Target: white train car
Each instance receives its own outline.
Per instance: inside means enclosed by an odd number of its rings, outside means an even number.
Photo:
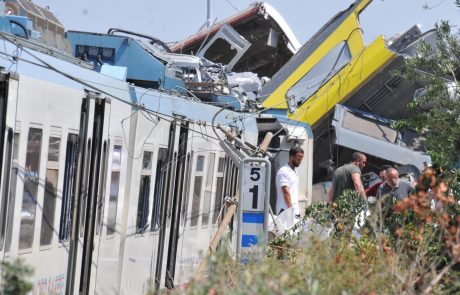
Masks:
[[[161,91],[136,87],[128,83],[93,71],[90,64],[13,35],[0,33],[3,45],[0,49],[0,124],[1,171],[0,178],[0,260],[9,261],[19,258],[34,269],[32,294],[146,294],[150,288],[173,288],[188,281],[194,274],[218,224],[224,196],[234,196],[237,191],[237,170],[226,156],[212,130],[212,124],[226,124],[241,132],[241,138],[256,146],[267,126],[281,126],[273,146],[273,170],[287,160],[287,151],[296,142],[306,150],[305,160],[299,169],[302,199],[311,199],[312,134],[309,126],[256,113],[243,113],[225,110],[213,121],[213,117],[220,108]]]

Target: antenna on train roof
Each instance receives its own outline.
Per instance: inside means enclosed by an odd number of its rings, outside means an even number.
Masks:
[[[206,26],[207,28],[211,27],[212,17],[212,0],[207,0],[207,17]]]
[[[207,18],[205,22],[198,30],[198,32],[202,31],[203,30],[211,27],[212,25],[212,0],[207,0]]]

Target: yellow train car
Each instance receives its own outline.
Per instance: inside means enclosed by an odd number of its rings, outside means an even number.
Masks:
[[[339,13],[317,32],[262,89],[261,98],[264,107],[269,110],[287,110],[288,118],[311,124],[315,130],[322,118],[332,110],[337,103],[344,103],[383,71],[388,74],[390,65],[394,69],[394,63],[402,59],[401,51],[407,50],[411,43],[418,40],[423,36],[416,26],[395,40],[385,40],[383,36],[379,37],[369,45],[365,47],[359,21],[360,14],[373,0],[358,0],[347,9]],[[363,107],[368,111],[375,112],[371,107]],[[360,107],[359,103],[354,103],[354,107]],[[389,115],[384,112],[378,115]],[[360,103],[365,100],[361,96]]]
[[[341,104],[354,109],[390,119],[408,118],[411,114],[406,105],[412,100],[417,89],[424,88],[420,83],[405,80],[394,75],[394,71],[400,69],[407,56],[413,56],[422,40],[432,44],[436,42],[436,34],[432,31],[423,34],[416,25],[402,34],[387,39],[381,36],[368,45],[364,44],[362,31],[359,21],[359,15],[373,0],[357,0],[347,9],[337,14],[314,35],[262,88],[260,99],[267,112],[277,113],[288,118],[310,124],[314,134],[314,182],[330,178],[331,166],[336,167],[349,160],[350,153],[357,147],[345,146],[337,142],[337,127],[333,125],[335,105]],[[369,170],[391,159],[373,154],[376,147],[364,142],[360,146],[360,150],[368,154]],[[395,145],[411,145],[397,141],[390,142]]]

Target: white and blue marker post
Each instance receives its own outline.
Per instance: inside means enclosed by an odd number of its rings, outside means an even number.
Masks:
[[[238,210],[238,229],[236,253],[242,262],[246,263],[251,255],[251,247],[262,245],[266,245],[268,236],[267,232],[269,208],[270,185],[271,169],[271,164],[269,160],[264,158],[251,158],[243,158],[240,164],[240,198]]]

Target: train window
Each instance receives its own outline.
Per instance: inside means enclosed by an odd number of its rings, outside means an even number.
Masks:
[[[19,135],[20,137],[19,133],[14,133],[13,151],[13,160],[17,160],[18,158],[19,142]]]
[[[287,100],[290,112],[293,112],[321,87],[339,71],[351,60],[351,56],[350,51],[346,42],[344,40],[332,49],[297,82],[286,92],[286,100]]]
[[[223,188],[223,194],[224,196],[228,195],[229,189],[228,190],[229,184],[230,172],[230,168],[229,159],[227,155],[224,159],[224,169]]]
[[[3,249],[4,242],[6,231],[7,220],[8,198],[9,194],[8,193],[9,179],[11,163],[13,138],[13,132],[11,128],[9,128],[7,136],[7,141],[5,147],[5,167],[4,171],[5,171],[3,179],[3,190],[1,196],[0,195],[1,200],[0,209],[1,209],[0,214],[0,249]]]
[[[149,152],[145,151],[143,157],[143,165],[142,169],[145,170],[150,170],[152,167],[152,152]]]
[[[167,165],[167,161],[168,153],[166,148],[160,148],[158,152],[158,157],[156,169],[155,184],[154,195],[152,207],[151,228],[152,231],[158,230],[160,226],[160,213],[161,199],[163,192],[164,188],[164,184],[166,177]]]
[[[238,50],[231,45],[227,40],[221,38],[217,38],[214,42],[206,51],[204,54],[204,58],[211,60],[216,63],[227,64],[232,61],[233,58],[238,54]],[[225,52],[225,54],[221,53]]]
[[[92,142],[91,139],[88,139],[87,145],[87,149],[84,159],[85,157],[84,170],[84,176],[81,185],[82,191],[81,195],[80,208],[80,219],[79,223],[80,223],[79,227],[80,231],[80,237],[83,237],[85,229],[86,212],[86,208],[88,200],[88,188],[89,178],[90,174],[89,171],[91,160],[91,147]]]
[[[51,165],[58,163],[59,159],[59,155],[60,149],[61,139],[57,137],[50,137],[49,141],[48,158],[48,162],[50,162],[53,164]]]
[[[229,174],[228,187],[228,191],[226,192],[229,196],[233,197],[234,195],[233,188],[234,190],[235,182],[236,172],[233,161],[230,161],[229,166]]]
[[[74,197],[74,193],[77,168],[78,148],[78,134],[68,134],[65,159],[64,183],[62,195],[62,200],[60,221],[59,238],[62,241],[68,240],[70,236],[71,230],[72,220],[72,216]]]
[[[230,194],[233,198],[235,196],[238,190],[239,180],[239,171],[237,166],[233,163],[232,164],[232,178],[230,183],[231,187]]]
[[[191,175],[192,169],[191,160],[193,157],[193,150],[192,152],[187,154],[187,169],[186,180],[185,178],[186,183],[184,185],[185,189],[184,193],[185,199],[183,203],[182,214],[181,219],[184,225],[185,223],[186,225],[188,210],[189,195],[190,191]]]
[[[223,173],[224,169],[224,165],[225,161],[224,161],[225,159],[221,157],[220,159],[219,157],[218,164],[218,168],[217,172],[219,173]]]
[[[173,208],[173,204],[174,192],[178,185],[176,177],[177,177],[178,156],[176,151],[175,153],[174,151],[172,163],[170,165],[170,178],[168,183],[170,192],[168,193],[167,200],[167,220],[166,224],[167,228],[169,228],[171,224],[172,213],[174,209]]]
[[[108,217],[107,224],[107,230],[106,234],[109,235],[115,234],[116,226],[117,209],[118,203],[118,196],[120,177],[120,171],[112,171],[111,176],[110,194],[109,199]]]
[[[18,174],[19,168],[17,161],[18,157],[18,153],[19,141],[20,137],[19,133],[14,133],[13,146],[13,157],[12,155],[13,160],[12,164],[10,184],[9,191],[8,212],[6,228],[5,247],[5,252],[9,252],[11,246],[12,236],[12,231],[13,227],[15,202]]]
[[[228,173],[226,177],[227,179],[226,183],[227,185],[226,189],[225,194],[229,196],[233,196],[232,193],[232,189],[234,182],[234,174],[233,163],[230,159],[228,165]]]
[[[216,192],[215,194],[213,216],[212,222],[214,225],[217,221],[222,206],[223,192],[224,162],[224,158],[220,157],[218,161],[218,168],[216,178],[217,176],[216,188]]]
[[[52,241],[53,232],[54,228],[54,223],[55,207],[57,195],[58,176],[59,174],[59,155],[61,139],[56,137],[50,137],[49,143],[47,168],[46,173],[44,198],[42,212],[42,217],[40,241],[40,246],[46,245],[50,245]]]
[[[141,176],[140,189],[138,204],[137,221],[136,227],[137,231],[138,232],[142,232],[144,231],[147,224],[148,214],[148,209],[147,211],[149,199],[148,201],[148,199],[150,190],[150,176],[144,175]]]
[[[202,172],[204,167],[204,158],[206,157],[202,156],[198,156],[197,159],[196,166],[196,170],[197,172],[200,171]]]
[[[346,111],[343,116],[342,127],[354,131],[360,134],[366,135],[383,141],[391,143],[395,143],[398,139],[399,132],[395,129],[389,124],[377,121],[359,114],[354,113],[350,111]]]
[[[97,198],[97,212],[96,219],[97,217],[96,226],[96,235],[99,235],[101,232],[103,220],[103,212],[105,201],[106,178],[107,174],[108,158],[108,148],[110,145],[110,141],[105,140],[103,144],[102,164],[99,181],[100,181],[99,190]]]
[[[40,159],[42,140],[42,129],[30,128],[28,136],[26,159],[24,173],[24,190],[23,194],[21,214],[20,216],[19,249],[26,249],[31,248],[33,244],[36,209],[37,197],[39,182]]]
[[[54,227],[54,222],[55,206],[57,194],[58,177],[59,171],[56,169],[47,169],[46,173],[44,201],[43,205],[42,218],[41,230],[40,243],[41,246],[46,245],[50,245],[52,240],[52,236]]]
[[[214,178],[215,154],[211,153],[208,159],[208,163],[206,177],[206,181],[204,191],[204,201],[203,205],[202,222],[202,226],[206,226],[208,224],[210,212],[211,201],[213,184]]]
[[[235,171],[236,169],[235,176],[235,180],[234,184],[235,182],[233,193],[232,195],[234,196],[238,193],[239,189],[238,190],[240,183],[240,179],[239,170],[237,166],[235,164]]]
[[[201,192],[203,175],[204,157],[205,156],[198,156],[196,162],[196,166],[195,179],[193,195],[192,199],[191,226],[195,226],[198,224],[199,220],[200,211],[201,203]]]
[[[192,204],[191,222],[191,226],[196,226],[198,223],[199,218],[200,200],[202,181],[203,176],[195,176],[195,182],[193,195]]]
[[[115,145],[113,149],[112,156],[112,168],[110,186],[109,205],[108,209],[107,230],[106,234],[111,235],[115,233],[116,227],[116,221],[118,200],[120,177],[121,164],[122,146]]]
[[[144,232],[148,224],[148,214],[150,189],[151,171],[150,169],[152,166],[151,162],[152,158],[152,152],[145,151],[143,155],[142,170],[140,184],[140,189],[139,194],[137,215],[136,228],[136,232]]]

